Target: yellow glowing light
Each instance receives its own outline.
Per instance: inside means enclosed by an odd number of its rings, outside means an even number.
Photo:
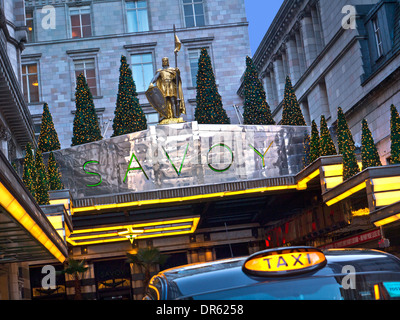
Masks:
[[[395,176],[397,177],[389,177],[372,179],[372,183],[374,192],[386,191],[393,190],[399,190],[400,188],[400,176]]]
[[[123,235],[120,230],[132,229],[134,231],[140,228],[144,231],[136,236],[137,239],[150,238],[165,236],[179,235],[192,233],[196,230],[200,217],[196,217],[192,218],[187,218],[172,220],[156,221],[138,224],[96,228],[75,230],[67,240],[71,245],[82,245],[95,244],[126,240],[130,238],[121,238]],[[76,242],[79,240],[88,240],[90,241]],[[76,234],[84,234],[86,235],[76,236]],[[98,239],[100,238],[113,238],[111,239]],[[109,232],[107,233],[100,233],[102,232]]]
[[[334,198],[326,202],[327,206],[330,206],[340,201],[357,192],[365,188],[366,188],[366,183],[364,180],[364,182],[350,189]]]
[[[400,191],[387,191],[389,192],[374,193],[375,202],[375,206],[377,207],[386,206],[394,203],[400,201]]]
[[[324,175],[325,177],[342,176],[343,174],[343,164],[339,164],[335,165],[327,165],[322,167],[323,172],[324,170]]]
[[[11,216],[21,224],[26,230],[30,232],[32,236],[36,239],[46,248],[47,248],[52,255],[61,262],[63,263],[66,258],[52,242],[25,210],[8,190],[1,182],[0,185],[0,205],[11,214]]]
[[[373,286],[375,287],[374,288],[375,300],[380,300],[380,296],[379,287],[377,284]]]
[[[360,209],[355,211],[351,211],[353,217],[354,216],[361,216],[368,215],[370,212],[369,208],[362,208],[364,209]]]
[[[384,219],[379,220],[375,222],[374,221],[375,226],[379,227],[384,225],[389,224],[398,220],[400,220],[400,214],[396,214],[394,215]]]
[[[320,172],[319,169],[317,169],[309,175],[298,182],[297,187],[298,190],[305,190],[307,187],[307,183],[317,176],[318,176]]]
[[[294,252],[291,250],[287,250],[282,253],[272,252],[266,255],[262,254],[251,257],[245,262],[244,267],[245,271],[252,273],[258,273],[266,275],[270,274],[287,273],[298,271],[326,263],[325,255],[320,251],[309,249],[310,250],[299,252]]]
[[[336,177],[329,177],[325,178],[326,189],[330,189],[335,187],[344,181],[342,176],[338,176]]]

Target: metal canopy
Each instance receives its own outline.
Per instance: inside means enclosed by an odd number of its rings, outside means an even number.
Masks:
[[[0,207],[0,263],[7,263],[27,261],[47,259],[54,259],[51,253],[44,248],[28,231],[11,217],[8,212],[4,210],[4,208]]]

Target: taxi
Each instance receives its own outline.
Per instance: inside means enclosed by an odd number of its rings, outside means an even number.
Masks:
[[[400,259],[390,254],[376,250],[362,249],[331,249],[323,251],[312,247],[283,247],[261,251],[247,257],[234,258],[205,263],[197,263],[165,270],[152,277],[143,300],[375,300],[400,299]]]

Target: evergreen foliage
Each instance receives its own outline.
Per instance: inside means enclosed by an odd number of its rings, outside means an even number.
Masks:
[[[361,145],[362,159],[362,166],[363,170],[369,167],[373,167],[380,166],[382,165],[380,159],[378,152],[376,147],[370,130],[367,123],[366,119],[362,119],[362,138],[361,142],[362,146]]]
[[[284,97],[282,116],[282,125],[306,126],[306,122],[305,121],[295,94],[292,85],[289,75],[286,78]]]
[[[272,116],[270,108],[266,100],[266,95],[264,89],[260,80],[256,69],[251,58],[248,55],[246,58],[246,69],[244,77],[244,111],[243,116],[244,120],[244,124],[274,125],[275,123]]]
[[[72,146],[74,146],[96,141],[102,140],[102,138],[93,100],[93,98],[88,85],[86,79],[82,73],[77,78],[77,82],[75,96],[76,111],[74,119],[73,126]]]
[[[64,187],[61,181],[61,173],[59,172],[59,168],[54,155],[53,152],[50,152],[48,161],[47,172],[48,178],[49,190],[62,190]]]
[[[50,112],[47,103],[44,103],[42,116],[41,121],[41,125],[40,134],[38,140],[38,148],[42,153],[57,150],[61,148],[57,133],[55,129],[51,113]]]
[[[45,205],[49,204],[49,193],[48,195],[49,188],[46,168],[43,161],[42,153],[40,150],[36,150],[35,160],[36,178],[36,200],[39,205]]]
[[[217,88],[210,58],[205,48],[202,48],[198,64],[196,96],[195,120],[200,124],[230,124],[230,120],[228,117],[226,112],[223,107],[222,100]]]
[[[29,142],[26,146],[26,152],[24,160],[23,171],[23,175],[22,179],[26,187],[34,198],[36,197],[36,175],[35,162],[31,145]]]
[[[350,130],[342,110],[339,106],[338,111],[338,140],[339,152],[342,156],[343,162],[343,177],[344,181],[347,180],[359,172],[359,168],[357,162],[355,154],[355,144]]]
[[[114,119],[113,124],[113,137],[147,129],[147,121],[144,113],[139,103],[138,95],[136,90],[136,86],[132,76],[132,72],[127,61],[125,56],[121,56],[121,60],[118,92]]]
[[[400,162],[400,121],[399,114],[395,106],[392,103],[391,108],[391,113],[390,128],[391,134],[390,132],[391,146],[391,158],[390,163],[393,164],[399,164]]]
[[[324,115],[321,116],[320,125],[320,156],[325,156],[336,155],[337,151],[335,145],[333,141],[327,125],[326,120]]]
[[[316,124],[314,120],[312,122],[311,132],[310,147],[310,163],[314,162],[314,161],[320,157],[320,141],[318,129]]]

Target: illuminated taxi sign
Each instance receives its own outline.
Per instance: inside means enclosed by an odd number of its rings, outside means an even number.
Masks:
[[[326,259],[324,254],[319,249],[308,247],[288,247],[286,248],[272,249],[263,251],[250,256],[243,265],[243,271],[248,274],[258,276],[278,276],[291,275],[314,270],[321,268],[326,265]]]

